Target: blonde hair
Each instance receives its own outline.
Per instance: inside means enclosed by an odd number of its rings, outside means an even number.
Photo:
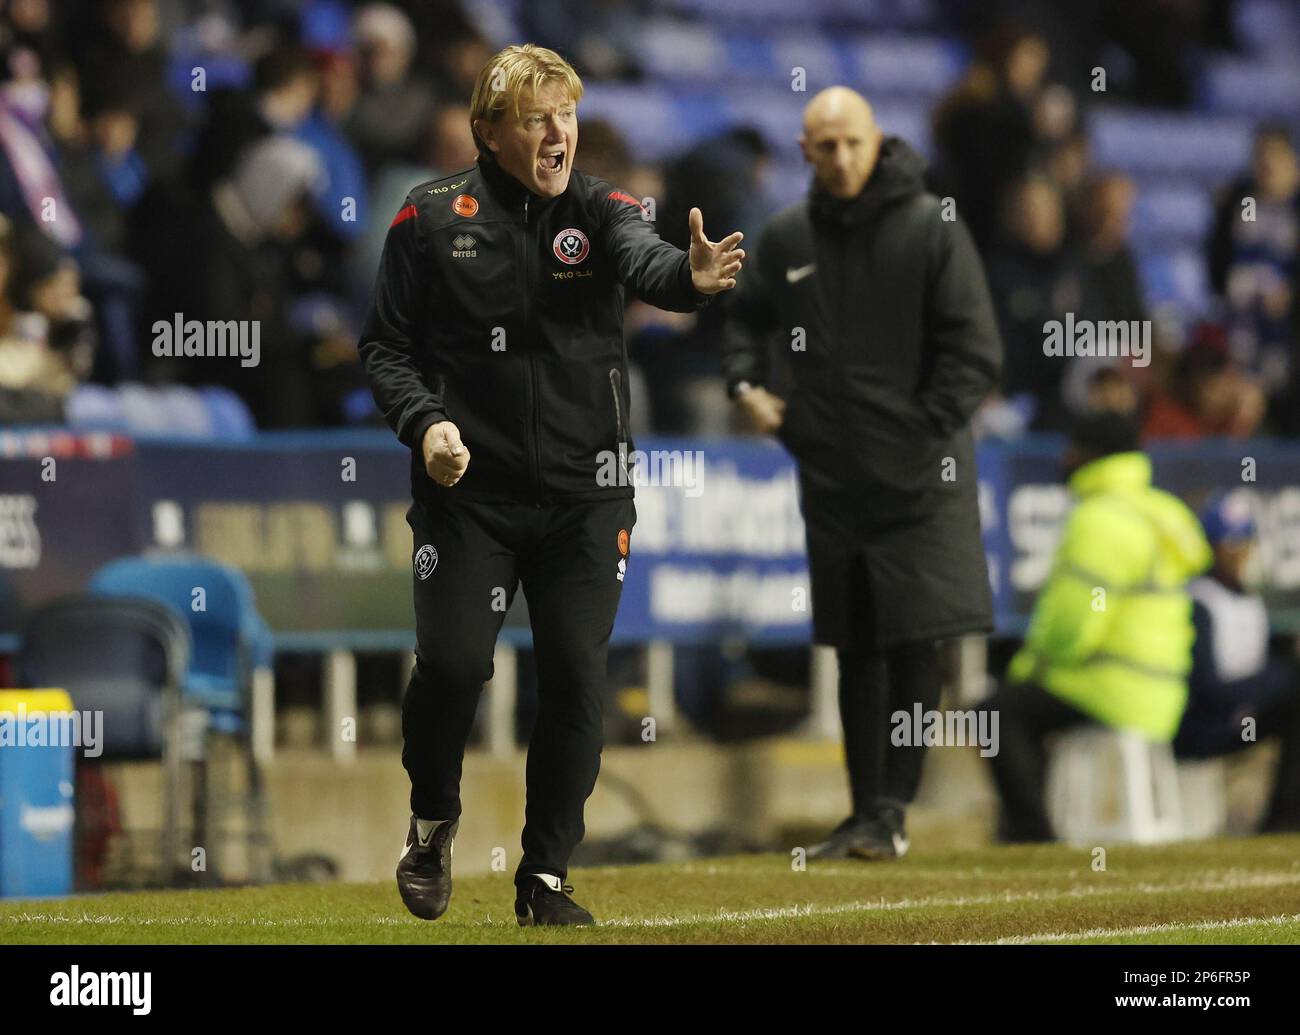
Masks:
[[[534,94],[548,83],[559,83],[566,89],[573,104],[581,99],[584,88],[578,75],[571,65],[553,50],[533,44],[507,46],[487,61],[477,77],[470,104],[471,131],[480,155],[489,154],[489,149],[473,127],[479,119],[496,122],[508,108],[516,118],[519,114],[521,97],[526,93]]]

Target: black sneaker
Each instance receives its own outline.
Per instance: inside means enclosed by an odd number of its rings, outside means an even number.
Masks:
[[[868,827],[867,836],[851,845],[849,853],[850,857],[868,860],[890,860],[902,858],[909,851],[910,843],[906,836],[904,810],[894,806],[882,806]]]
[[[853,816],[843,822],[822,842],[811,847],[806,855],[809,860],[834,860],[852,858],[868,860],[887,860],[901,858],[908,851],[909,843],[905,835],[902,809],[887,806],[879,809],[874,815],[865,817]]]
[[[515,907],[516,918],[520,926],[589,925],[596,923],[591,914],[568,896],[574,889],[551,874],[531,874],[524,878],[525,883],[518,886]]]
[[[396,869],[398,889],[404,904],[413,915],[426,920],[437,920],[446,910],[450,900],[452,886],[451,865],[454,837],[458,828],[458,821],[435,821],[422,840],[419,835],[419,826],[416,817],[412,816],[406,845]]]
[[[812,860],[834,860],[848,858],[850,845],[865,837],[871,819],[854,815],[843,821],[822,841],[810,847],[807,852],[807,859]]]

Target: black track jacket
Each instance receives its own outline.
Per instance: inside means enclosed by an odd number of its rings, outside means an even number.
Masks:
[[[481,160],[475,168],[416,186],[393,220],[383,252],[373,303],[359,342],[359,354],[380,412],[412,454],[412,492],[417,500],[464,498],[542,503],[633,496],[630,477],[609,478],[611,458],[631,450],[623,322],[625,286],[649,304],[671,311],[693,311],[709,301],[692,286],[688,254],[660,240],[636,199],[574,169],[565,193],[550,199],[534,195],[491,160]],[[421,443],[428,426],[443,419],[455,422],[472,457],[465,476],[450,490],[436,484],[425,473]]]

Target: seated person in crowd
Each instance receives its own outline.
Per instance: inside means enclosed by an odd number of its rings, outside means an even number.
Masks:
[[[1138,449],[1137,425],[1121,414],[1103,412],[1084,417],[1074,426],[1062,471],[1078,504],[1069,515],[1050,573],[1037,600],[1023,648],[1012,659],[1004,685],[983,707],[998,714],[1000,750],[990,758],[1001,803],[1000,839],[1011,843],[1054,840],[1044,801],[1048,735],[1080,725],[1095,724],[1136,731],[1153,740],[1171,741],[1185,706],[1193,640],[1190,599],[1183,590],[1188,579],[1207,568],[1212,556],[1195,515],[1178,498],[1151,485],[1151,460]]]
[[[1244,579],[1254,546],[1255,527],[1246,499],[1239,493],[1213,497],[1202,514],[1202,523],[1215,555],[1212,570],[1190,583],[1195,637],[1187,707],[1173,745],[1179,758],[1203,759],[1238,752],[1276,734],[1283,740],[1271,801],[1262,825],[1264,832],[1300,831],[1300,685],[1295,664],[1289,659],[1269,657],[1269,623],[1263,600],[1245,588]]]

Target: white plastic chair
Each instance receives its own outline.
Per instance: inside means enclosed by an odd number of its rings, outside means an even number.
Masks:
[[[1090,727],[1063,734],[1053,749],[1049,768],[1047,798],[1049,813],[1058,836],[1068,843],[1085,846],[1112,843],[1150,844],[1180,840],[1184,835],[1177,766],[1170,745],[1151,741],[1134,731]]]

